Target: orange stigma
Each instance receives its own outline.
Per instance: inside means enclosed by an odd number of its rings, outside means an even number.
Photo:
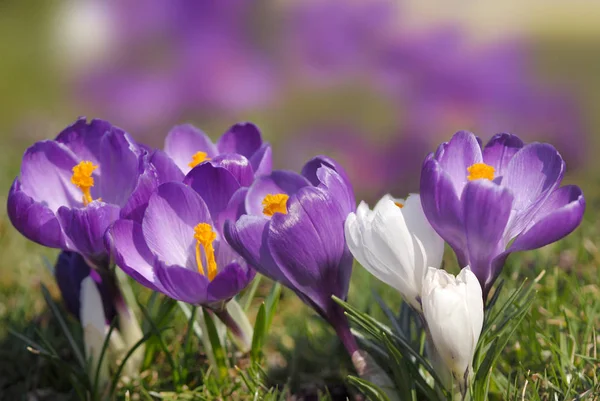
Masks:
[[[199,273],[208,277],[209,281],[212,281],[215,277],[217,273],[217,264],[215,258],[213,243],[216,238],[216,234],[208,223],[200,223],[194,227],[194,237],[197,241],[196,246],[196,260]],[[203,248],[206,259],[207,267],[207,272],[205,273],[202,263],[201,248]]]
[[[91,174],[99,167],[90,161],[82,161],[75,166],[72,168],[73,174],[71,178],[71,182],[75,185],[82,191],[83,195],[83,202],[84,206],[86,206],[93,201],[91,195],[90,190],[94,185],[94,179]]]
[[[193,168],[203,162],[209,160],[211,160],[208,156],[206,152],[198,151],[200,152],[196,152],[192,157],[192,161],[187,165],[191,168]]]
[[[401,209],[404,207],[404,204],[400,202],[394,202],[397,207]]]
[[[262,202],[263,209],[263,213],[268,216],[272,216],[276,213],[280,213],[287,214],[287,201],[290,197],[286,194],[269,194],[265,196]]]
[[[468,174],[467,179],[470,181],[481,179],[493,180],[495,171],[494,167],[491,166],[484,163],[476,163],[467,168]]]

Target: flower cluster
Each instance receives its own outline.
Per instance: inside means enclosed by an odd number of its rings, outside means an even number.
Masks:
[[[20,175],[13,183],[8,197],[8,214],[14,226],[26,237],[41,244],[63,250],[56,264],[56,277],[67,307],[83,324],[88,358],[96,359],[112,318],[119,317],[118,333],[110,342],[118,351],[140,339],[141,331],[124,299],[112,263],[142,285],[179,301],[204,307],[223,321],[235,336],[244,337],[244,332],[228,312],[227,303],[247,286],[258,272],[286,286],[334,327],[360,374],[384,387],[390,384],[386,376],[358,346],[343,309],[333,298],[347,299],[354,257],[377,278],[395,288],[421,318],[427,335],[429,357],[449,388],[453,382],[464,395],[472,372],[471,363],[483,325],[485,300],[510,253],[542,247],[567,235],[580,224],[586,204],[581,190],[574,186],[559,187],[566,167],[559,153],[551,145],[536,143],[526,145],[514,135],[498,134],[483,149],[480,140],[469,132],[459,132],[426,158],[421,173],[421,192],[400,200],[386,194],[371,211],[364,201],[357,207],[351,183],[340,164],[325,155],[307,161],[300,173],[271,169],[271,148],[255,125],[248,123],[235,124],[214,144],[204,133],[189,124],[176,127],[168,133],[163,151],[136,143],[127,133],[102,120],[79,119],[54,139],[36,143],[25,152]],[[445,242],[455,251],[461,271],[456,277],[441,269]]]

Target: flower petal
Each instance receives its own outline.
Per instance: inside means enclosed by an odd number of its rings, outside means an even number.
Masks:
[[[200,151],[207,153],[207,157],[212,158],[218,154],[217,148],[206,134],[197,128],[189,124],[174,126],[168,134],[165,140],[165,145],[164,149],[167,154],[181,170],[186,175],[191,169],[188,164],[192,161],[192,156],[196,153]]]
[[[332,197],[339,202],[346,215],[356,210],[356,202],[352,188],[352,187],[346,179],[335,170],[325,165],[324,165],[315,172],[320,182],[319,187],[324,189],[331,193]]]
[[[75,185],[71,183],[72,169],[78,162],[77,158],[65,145],[52,141],[39,141],[26,150],[22,161],[20,181],[22,190],[35,201],[42,203],[55,213],[62,206],[73,206],[82,204],[82,193]]]
[[[423,210],[427,219],[436,232],[452,247],[456,255],[461,266],[465,266],[468,264],[466,240],[462,218],[462,207],[450,177],[444,171],[436,160],[429,157],[425,162],[421,173],[420,196]]]
[[[254,171],[255,176],[259,176],[266,175],[270,174],[272,170],[272,151],[271,146],[267,143],[263,143],[261,147],[250,157],[250,162]]]
[[[200,195],[206,204],[214,221],[216,221],[220,213],[226,209],[232,196],[241,186],[230,171],[223,167],[218,167],[210,163],[203,163],[192,169],[186,176],[184,182]]]
[[[239,185],[248,187],[252,184],[254,177],[254,171],[248,159],[242,155],[229,153],[231,154],[221,154],[210,161],[210,164],[216,167],[221,167],[227,170],[235,177],[239,184]]]
[[[14,227],[23,235],[30,240],[45,246],[53,248],[67,248],[67,240],[58,219],[53,211],[42,203],[34,201],[30,196],[23,192],[21,182],[16,178],[9,192],[7,204],[7,213],[10,220]]]
[[[163,262],[168,265],[177,265],[197,269],[196,264],[194,250],[195,245],[194,228],[197,224],[204,222],[212,225],[212,220],[207,206],[198,193],[182,183],[171,182],[160,185],[150,198],[142,223],[142,228],[145,240],[152,252]]]
[[[116,264],[127,274],[141,284],[151,289],[161,291],[161,286],[156,277],[154,271],[154,263],[155,257],[146,243],[144,238],[141,224],[130,220],[117,220],[107,231],[105,238],[105,244]]]
[[[349,188],[350,192],[353,192],[351,182],[344,168],[336,161],[328,156],[321,155],[315,157],[307,162],[303,167],[301,174],[310,181],[313,186],[317,186],[323,181],[318,177],[317,170],[324,165],[336,171],[343,179],[346,187]]]
[[[249,159],[262,146],[262,140],[260,130],[253,123],[246,122],[236,124],[231,127],[222,135],[217,144],[217,146],[219,153],[237,153],[244,156]]]
[[[159,185],[159,178],[155,169],[154,166],[148,164],[146,160],[140,157],[139,164],[140,164],[139,169],[141,174],[139,175],[135,189],[133,190],[126,203],[121,210],[121,218],[134,220],[141,223],[143,216],[148,204],[149,198]]]
[[[183,182],[184,175],[180,168],[176,165],[174,161],[168,156],[166,152],[157,149],[153,151],[149,157],[149,161],[155,168],[158,176],[159,184],[172,181],[177,182]]]
[[[521,139],[514,135],[506,133],[502,133],[494,136],[486,145],[483,151],[483,161],[487,164],[495,168],[495,177],[502,177],[511,159],[524,145],[523,141]]]
[[[94,164],[98,165],[101,158],[101,148],[100,143],[105,133],[110,132],[123,132],[122,130],[114,126],[107,121],[98,119],[92,119],[88,125],[86,117],[81,117],[68,127],[67,127],[56,137],[56,141],[65,145],[77,156],[78,161],[85,160],[90,161]],[[128,138],[131,142],[133,145],[133,140]]]
[[[155,273],[162,287],[161,292],[170,297],[177,300],[195,305],[200,305],[206,303],[208,298],[208,290],[209,280],[203,275],[196,271],[179,266],[168,266],[158,260],[155,264]]]
[[[76,251],[93,260],[103,258],[107,253],[104,243],[104,236],[108,227],[119,218],[120,210],[118,206],[97,201],[95,201],[83,208],[75,208],[61,207],[58,211],[58,217],[66,235],[70,239],[72,244],[70,250]]]
[[[221,270],[217,275],[208,285],[208,302],[215,302],[226,301],[232,298],[245,288],[255,275],[255,271],[237,263],[231,263]]]
[[[473,133],[465,131],[459,131],[452,137],[450,141],[439,146],[436,152],[435,157],[441,168],[447,175],[457,194],[461,194],[464,186],[468,180],[468,168],[474,164],[482,162],[482,153],[480,144],[477,138]]]
[[[309,181],[299,174],[290,171],[276,170],[269,175],[257,178],[249,189],[246,197],[245,206],[247,213],[259,216],[263,216],[263,207],[262,203],[266,195],[271,194],[286,194],[291,196],[297,192],[302,188],[310,185]]]
[[[470,266],[473,273],[477,276],[482,287],[488,288],[494,276],[492,270],[492,259],[504,251],[506,245],[503,240],[503,235],[510,216],[513,199],[513,195],[509,190],[487,180],[476,180],[468,183],[465,187],[462,198],[463,208],[463,214]]]

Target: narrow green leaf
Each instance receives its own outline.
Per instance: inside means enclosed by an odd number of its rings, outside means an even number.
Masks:
[[[386,394],[380,389],[375,385],[367,381],[354,376],[348,376],[347,379],[348,383],[357,388],[360,392],[364,394],[368,400],[375,401],[390,401]]]
[[[252,345],[250,354],[252,362],[258,363],[260,361],[262,354],[262,349],[264,341],[264,337],[266,332],[266,308],[264,303],[262,303],[259,309],[256,319],[254,327],[254,332],[252,340]]]
[[[280,283],[275,283],[265,301],[266,315],[265,328],[265,332],[268,332],[271,326],[274,315],[275,315],[280,298],[281,297],[282,287]]]
[[[211,315],[204,307],[203,309],[203,313],[205,325],[206,333],[210,342],[215,359],[216,365],[218,369],[217,374],[219,378],[224,378],[227,374],[227,370],[226,357],[223,345],[221,343],[215,324]]]
[[[248,311],[254,298],[263,276],[259,274],[257,274],[252,282],[251,286],[247,292],[244,296],[243,300],[240,302],[245,313],[246,312]]]

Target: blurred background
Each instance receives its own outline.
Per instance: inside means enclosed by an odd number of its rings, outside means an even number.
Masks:
[[[36,140],[53,138],[79,115],[106,119],[151,145],[162,147],[164,136],[173,125],[191,121],[216,140],[233,122],[248,120],[257,123],[274,148],[275,167],[298,170],[306,159],[321,152],[337,158],[351,175],[359,199],[375,200],[387,191],[400,198],[417,189],[422,159],[441,142],[460,129],[472,130],[485,141],[497,132],[513,132],[527,141],[547,141],[556,146],[566,160],[570,173],[585,175],[596,170],[600,120],[600,3],[589,1],[506,0],[501,2],[458,1],[453,4],[394,0],[56,0],[0,0],[0,186],[0,203],[5,204],[9,185],[18,173],[22,152]],[[10,226],[3,208],[0,213],[0,336],[5,324],[33,317],[43,308],[43,300],[21,294],[35,292],[40,281],[53,282],[45,270],[40,268],[40,254],[53,260],[55,253],[27,241]]]

